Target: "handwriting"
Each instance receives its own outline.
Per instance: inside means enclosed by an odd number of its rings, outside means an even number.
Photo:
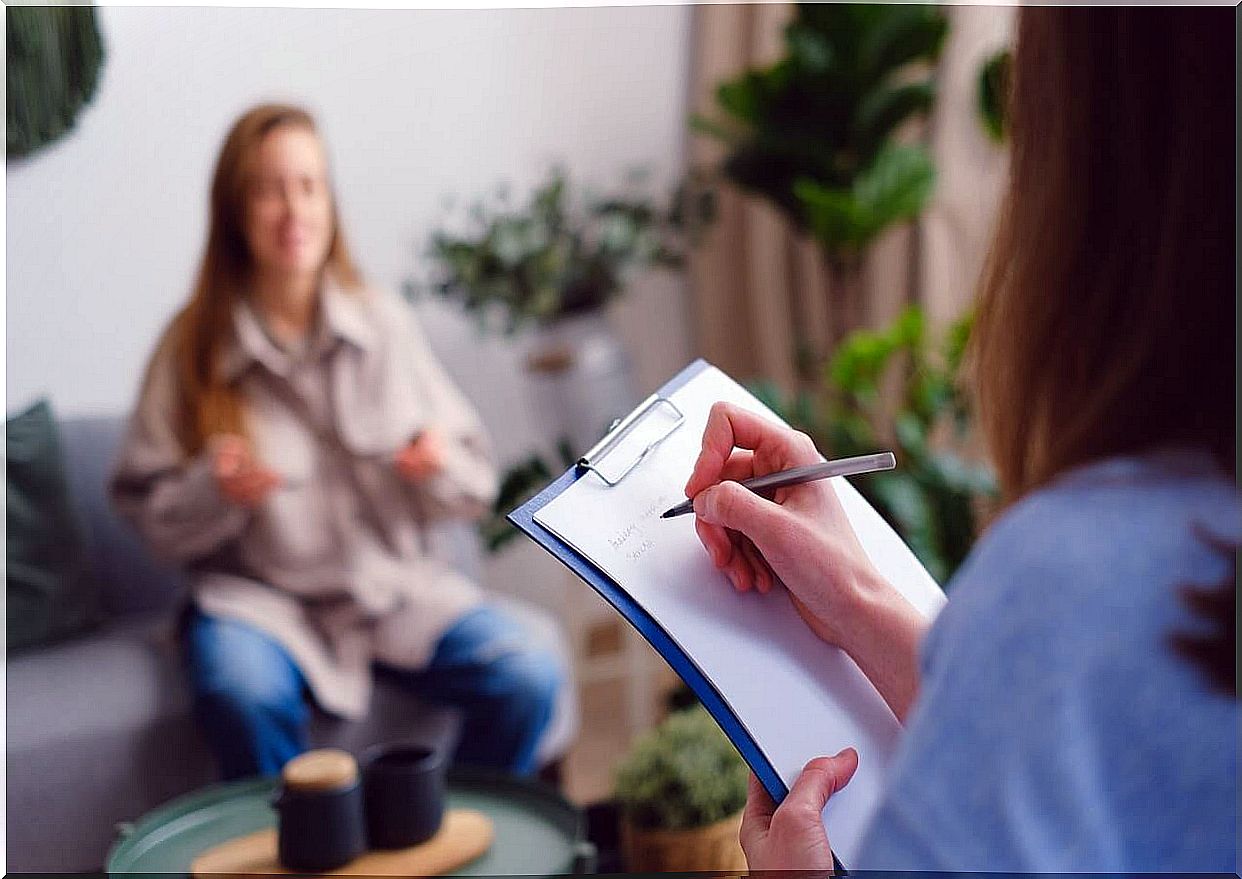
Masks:
[[[631,562],[636,562],[652,549],[656,546],[650,538],[643,540],[640,544],[636,545],[633,549],[626,553],[626,558]]]
[[[631,524],[614,536],[608,538],[608,542],[613,549],[620,549],[633,537],[638,533],[638,528],[637,524]]]

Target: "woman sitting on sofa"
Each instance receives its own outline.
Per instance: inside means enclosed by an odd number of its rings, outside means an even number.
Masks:
[[[211,181],[209,235],[193,295],[163,335],[149,364],[112,484],[113,500],[157,554],[183,564],[191,574],[192,600],[181,629],[197,715],[229,778],[272,773],[307,747],[308,691],[324,711],[353,718],[366,713],[374,668],[386,668],[417,693],[460,707],[465,719],[456,759],[462,762],[530,773],[538,740],[550,718],[563,670],[511,620],[486,603],[476,585],[429,556],[425,527],[436,518],[477,516],[490,503],[497,481],[477,415],[439,368],[407,305],[395,296],[364,285],[351,262],[330,185],[325,151],[311,116],[297,107],[264,104],[242,115],[225,140]]]

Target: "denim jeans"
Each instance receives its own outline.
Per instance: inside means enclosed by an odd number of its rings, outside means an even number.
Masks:
[[[527,774],[535,772],[535,748],[550,720],[555,698],[565,678],[557,658],[544,649],[530,646],[530,638],[513,620],[495,608],[484,605],[465,614],[440,638],[428,667],[414,672],[376,664],[376,674],[390,677],[419,696],[458,707],[465,715],[455,758],[457,762]],[[210,616],[193,607],[186,616],[184,644],[197,719],[221,762],[224,779],[278,774],[285,762],[308,748],[309,705],[305,677],[282,646],[268,635],[241,621]]]

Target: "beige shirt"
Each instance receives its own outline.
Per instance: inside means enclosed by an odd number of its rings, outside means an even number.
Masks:
[[[483,512],[494,497],[497,477],[477,414],[437,364],[410,308],[393,294],[371,290],[348,292],[329,282],[324,286],[316,329],[302,351],[285,350],[271,340],[251,308],[241,304],[234,311],[234,336],[220,364],[226,376],[240,383],[249,431],[261,461],[284,479],[256,510],[233,505],[219,493],[206,452],[188,460],[174,433],[176,389],[172,346],[167,332],[156,349],[128,428],[111,487],[115,506],[139,531],[157,555],[187,567],[194,599],[204,612],[245,621],[267,632],[285,647],[303,671],[320,706],[335,714],[357,718],[368,710],[373,660],[413,669],[425,666],[441,633],[482,599],[478,587],[429,554],[424,526],[440,517],[474,517]],[[421,483],[410,483],[395,470],[394,454],[426,427],[444,438],[446,465],[441,473]]]

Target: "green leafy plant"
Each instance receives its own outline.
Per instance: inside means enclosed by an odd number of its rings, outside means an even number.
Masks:
[[[897,469],[852,480],[854,485],[901,535],[937,581],[945,584],[966,556],[978,532],[978,518],[997,493],[991,471],[954,451],[966,441],[972,421],[968,398],[959,386],[958,374],[971,326],[970,314],[953,324],[942,338],[932,338],[921,310],[911,307],[882,331],[855,331],[842,344],[826,367],[820,388],[789,396],[764,383],[754,387],[756,394],[794,426],[809,433],[828,457],[844,457],[892,447],[898,459]]]
[[[726,118],[717,121],[697,116],[693,123],[701,131],[724,141],[729,149],[721,170],[730,181],[773,202],[797,227],[816,236],[832,267],[842,271],[859,263],[863,251],[886,227],[919,214],[930,195],[936,175],[930,158],[921,146],[897,144],[892,137],[905,121],[928,112],[935,98],[931,77],[914,75],[912,65],[937,60],[947,29],[947,19],[935,6],[799,3],[794,21],[784,31],[785,56],[770,67],[752,70],[717,87],[717,101]]]
[[[559,469],[548,461],[544,455],[533,453],[524,460],[508,468],[502,476],[497,496],[489,512],[479,524],[479,531],[488,552],[497,552],[520,534],[507,519],[508,513],[527,501],[561,472],[574,464],[577,460],[566,437],[557,441],[556,453],[560,463]]]
[[[25,156],[61,137],[72,128],[79,112],[94,96],[105,54],[94,11],[90,6],[26,6],[10,5],[7,9],[7,49],[6,56],[7,98],[6,155],[12,157]]]
[[[977,104],[979,115],[985,129],[992,140],[999,143],[1004,140],[1006,121],[1006,97],[1008,93],[1012,63],[1011,54],[1008,49],[1003,49],[988,57],[980,68],[977,85]]]
[[[469,230],[461,234],[442,230],[433,234],[429,253],[436,272],[429,289],[459,302],[483,322],[494,305],[507,315],[505,330],[510,333],[526,322],[547,323],[555,319],[600,308],[622,291],[630,272],[647,267],[678,268],[699,231],[714,216],[713,194],[690,177],[660,206],[641,192],[643,173],[631,173],[623,193],[602,197],[574,194],[565,171],[556,167],[522,207],[510,206],[502,189],[493,203],[479,201],[468,207]],[[410,282],[406,292],[416,295],[421,286]]]
[[[642,829],[682,830],[709,825],[735,814],[745,805],[748,768],[710,715],[700,706],[672,713],[658,726],[641,737],[617,769],[615,793],[623,814],[632,826]]]

